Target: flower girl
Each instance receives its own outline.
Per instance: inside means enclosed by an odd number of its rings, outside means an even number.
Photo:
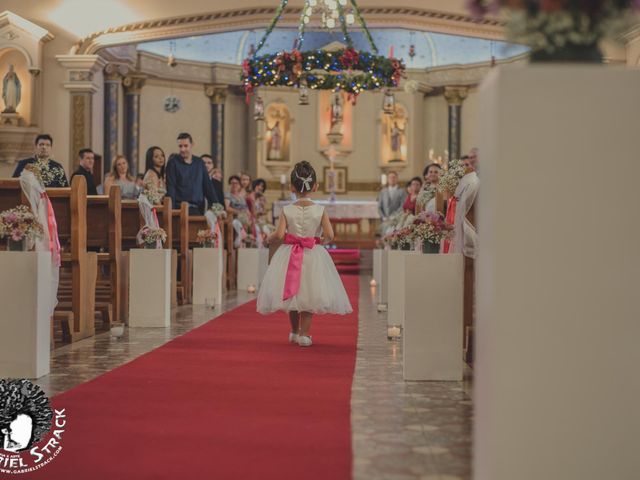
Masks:
[[[313,314],[346,314],[352,312],[352,308],[332,259],[321,243],[320,233],[326,242],[330,242],[334,236],[333,229],[324,208],[310,200],[310,195],[317,190],[316,172],[308,162],[303,161],[296,164],[291,174],[291,188],[298,196],[298,201],[284,207],[276,231],[271,237],[284,241],[274,255],[262,281],[257,301],[257,309],[259,313],[267,314],[280,310],[288,311],[291,325],[290,342],[305,347],[313,345],[309,332]]]

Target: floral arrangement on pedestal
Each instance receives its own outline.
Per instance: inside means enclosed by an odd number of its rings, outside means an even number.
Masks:
[[[8,245],[8,250],[26,250],[26,241],[42,237],[44,233],[42,225],[36,218],[29,207],[25,205],[20,205],[16,207],[0,213],[0,238],[7,238]]]
[[[147,181],[144,183],[143,190],[140,195],[145,195],[149,201],[152,205],[156,205],[161,204],[167,192],[166,189],[157,186],[153,181]]]
[[[141,241],[145,248],[153,249],[157,248],[161,248],[167,238],[166,232],[161,228],[152,228],[144,225],[140,232],[140,237]]]
[[[204,248],[215,248],[215,243],[217,236],[215,232],[209,229],[202,229],[198,231],[196,237],[197,242]]]
[[[602,63],[602,55],[598,47],[599,41],[605,37],[614,38],[632,24],[632,13],[640,7],[638,0],[469,0],[469,6],[473,15],[479,18],[488,13],[496,13],[502,8],[508,9],[509,17],[507,32],[509,40],[529,45],[532,50],[531,61],[590,62]]]
[[[422,249],[423,253],[439,253],[440,243],[445,239],[451,238],[452,232],[451,228],[447,225],[442,214],[439,213],[425,214],[420,215],[414,222],[412,229],[412,236],[414,240],[419,240],[422,245]]]
[[[393,231],[383,237],[383,244],[388,246],[394,250],[398,249],[405,250],[410,250],[413,243],[412,228],[410,227],[405,227]]]

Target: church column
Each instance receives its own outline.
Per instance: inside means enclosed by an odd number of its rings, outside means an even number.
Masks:
[[[118,122],[119,94],[122,81],[122,77],[126,72],[126,67],[115,64],[108,64],[104,70],[104,130],[103,169],[104,173],[109,172],[112,162],[118,153]]]
[[[210,98],[211,106],[211,154],[214,161],[214,165],[220,168],[224,171],[224,130],[225,124],[225,102],[227,94],[227,87],[223,85],[205,85],[205,95]]]
[[[40,74],[41,70],[37,68],[30,68],[29,72],[31,76],[31,81],[32,93],[30,115],[30,126],[35,126],[40,127],[42,124],[41,117],[42,109],[40,104],[41,100]]]
[[[124,120],[125,124],[124,135],[124,148],[125,154],[130,163],[133,176],[138,173],[138,163],[140,158],[139,143],[140,117],[140,99],[141,91],[146,79],[145,77],[138,75],[132,75],[124,78],[123,83],[125,90],[125,112]]]
[[[448,104],[448,142],[449,160],[461,158],[461,109],[463,101],[467,96],[468,92],[468,87],[452,87],[446,86],[444,92],[444,96]]]
[[[94,81],[94,73],[103,68],[106,63],[99,55],[57,55],[56,59],[62,66],[68,70],[67,79],[63,87],[69,92],[70,106],[70,121],[69,130],[70,134],[69,151],[69,158],[72,159],[71,169],[76,169],[78,161],[77,157],[79,149],[92,147],[92,110],[93,94],[99,90],[99,86]]]

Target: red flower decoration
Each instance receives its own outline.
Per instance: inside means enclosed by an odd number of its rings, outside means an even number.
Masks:
[[[358,53],[354,48],[349,48],[344,50],[343,54],[340,58],[341,64],[342,62],[343,67],[349,70],[353,68],[357,64],[358,60]]]

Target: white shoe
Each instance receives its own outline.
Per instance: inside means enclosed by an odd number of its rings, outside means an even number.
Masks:
[[[298,334],[296,333],[291,332],[289,335],[289,342],[292,343],[298,343]]]
[[[302,335],[298,335],[298,345],[303,347],[307,347],[312,345],[312,341],[311,336]]]

